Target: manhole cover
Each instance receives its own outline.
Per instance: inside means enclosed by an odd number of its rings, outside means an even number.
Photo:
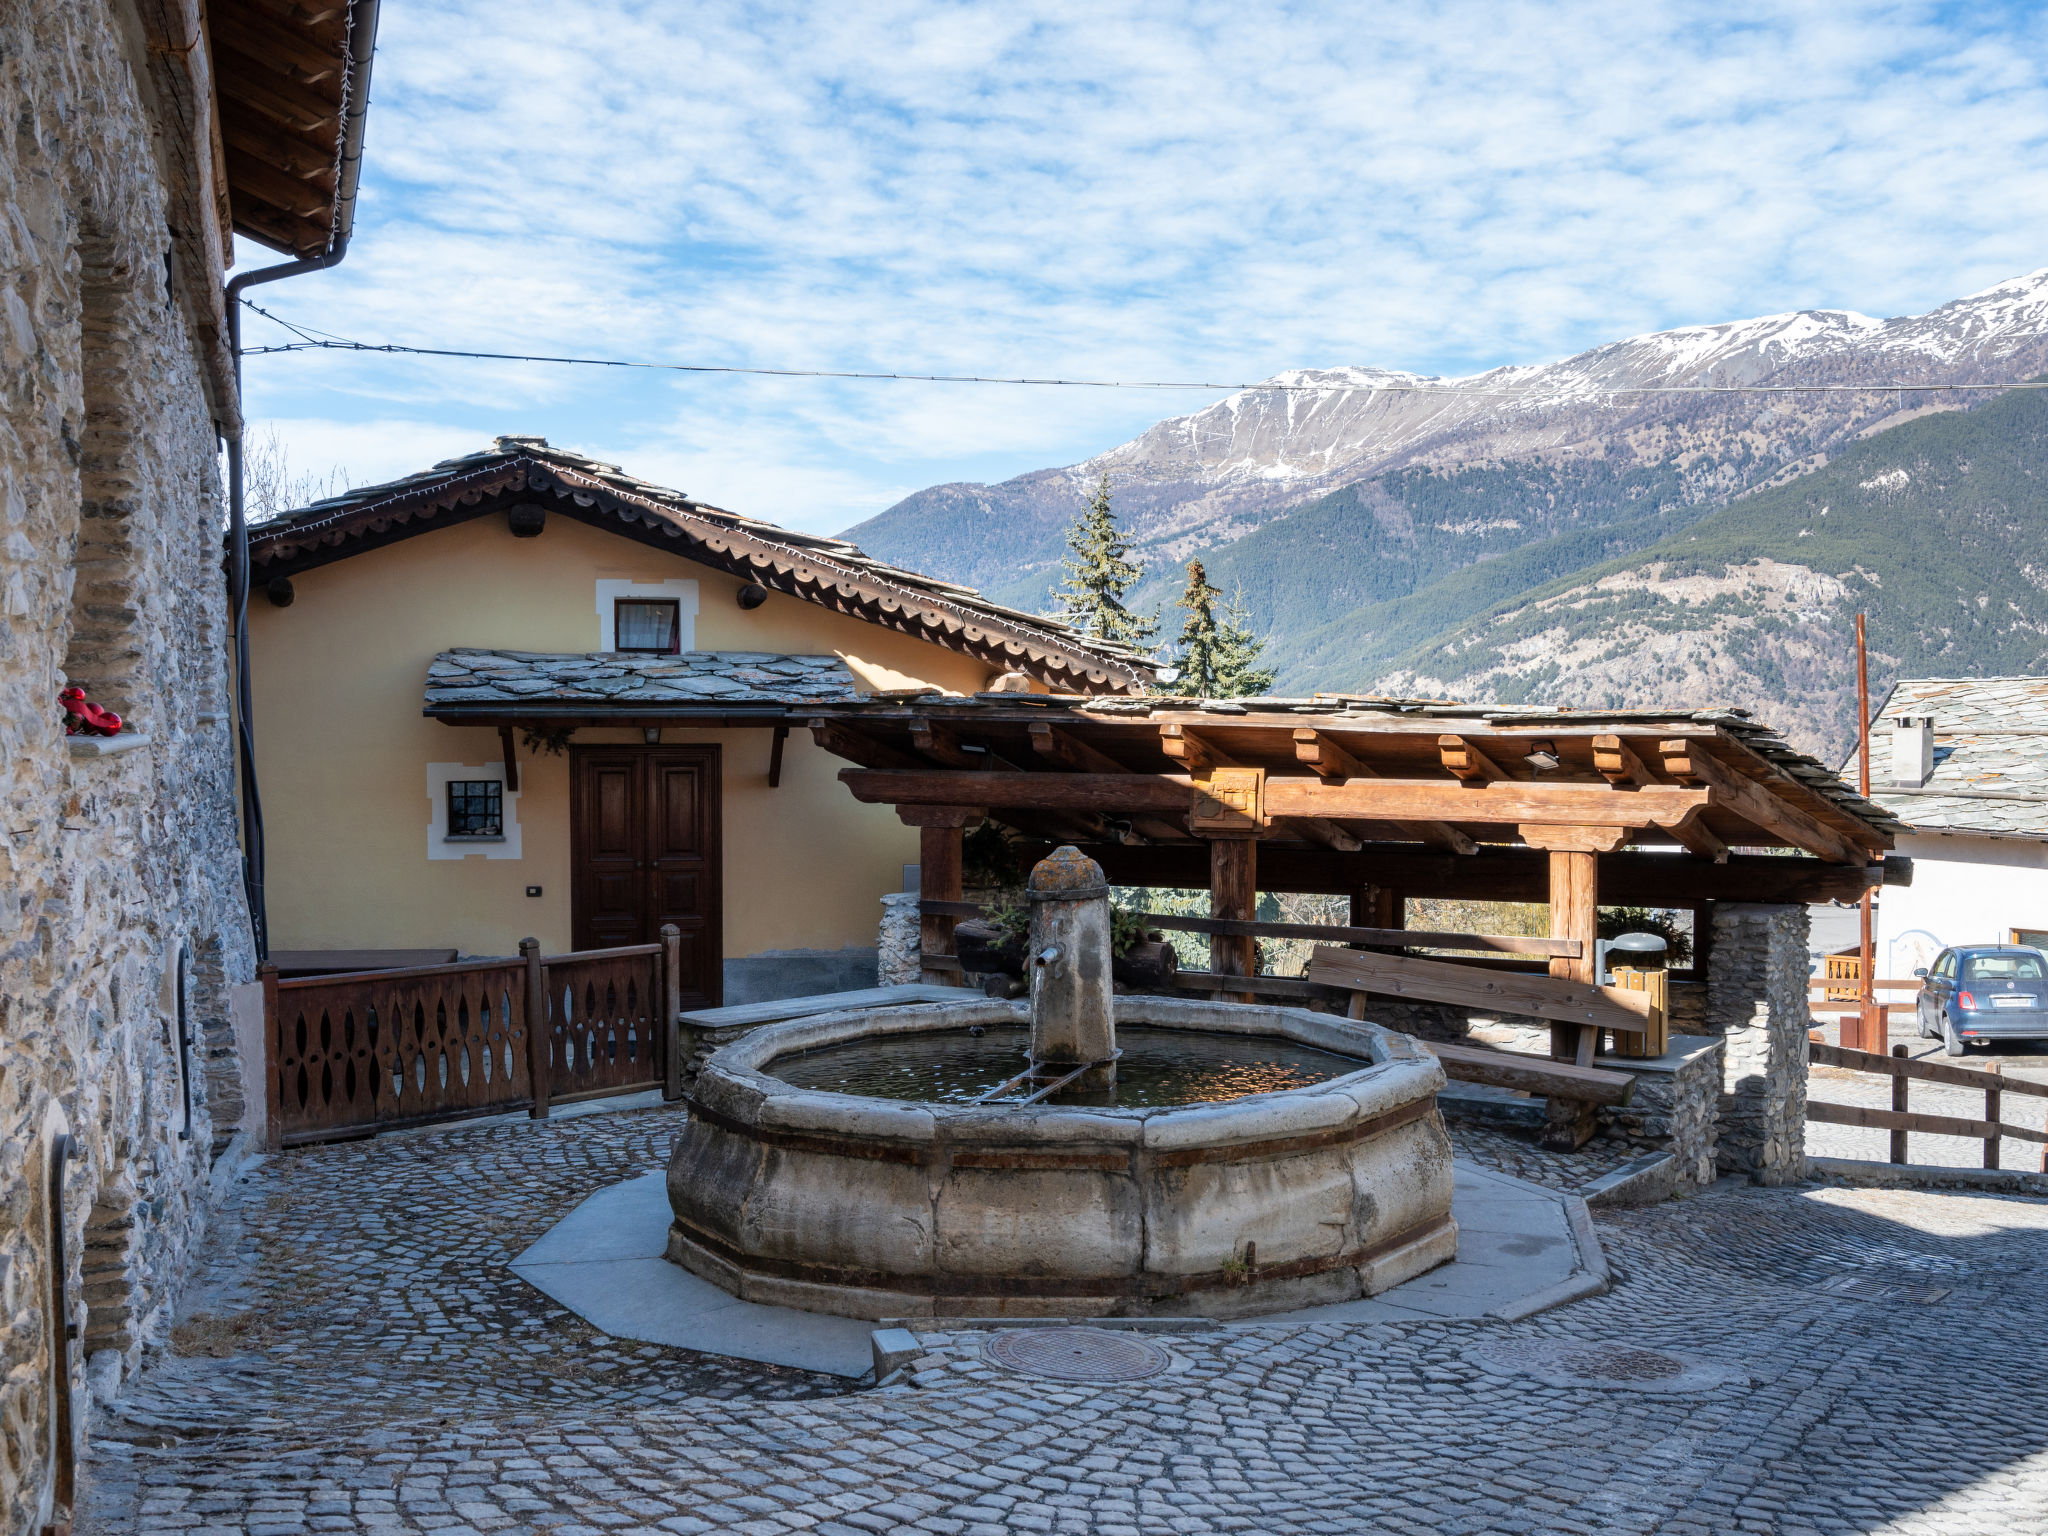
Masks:
[[[1816,1289],[1824,1292],[1869,1301],[1909,1303],[1931,1306],[1952,1294],[1953,1288],[1886,1280],[1875,1276],[1842,1274],[1821,1283]]]
[[[1021,1373],[1057,1380],[1115,1382],[1139,1380],[1163,1373],[1172,1361],[1168,1353],[1152,1343],[1127,1334],[1089,1327],[1057,1327],[1037,1329],[1013,1329],[997,1334],[986,1344],[986,1353],[994,1362]]]
[[[1663,1350],[1614,1342],[1534,1341],[1527,1343],[1490,1345],[1468,1352],[1468,1361],[1493,1374],[1526,1376],[1551,1386],[1662,1393],[1701,1392],[1737,1378],[1739,1373],[1707,1361]]]

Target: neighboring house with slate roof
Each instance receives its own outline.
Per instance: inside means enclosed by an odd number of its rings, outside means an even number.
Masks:
[[[891,809],[854,803],[835,777],[845,762],[814,745],[804,710],[878,695],[1137,692],[1154,674],[1150,658],[863,555],[855,546],[737,516],[531,438],[503,437],[491,449],[389,485],[361,488],[252,528],[250,628],[267,905],[274,951],[457,948],[468,954],[508,954],[530,934],[550,952],[652,941],[668,921],[682,927],[693,976],[688,1006],[872,984],[878,897],[903,888],[920,843]]]
[[[1912,885],[1884,888],[1878,903],[1874,957],[1881,978],[1907,978],[1950,945],[2013,942],[2048,946],[2048,678],[1901,679],[1886,698],[1872,727],[1872,798],[1911,826],[1897,838],[1897,851],[1915,860]],[[1853,758],[1843,776],[1853,776]]]

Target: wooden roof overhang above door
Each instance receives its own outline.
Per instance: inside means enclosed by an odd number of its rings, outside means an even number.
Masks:
[[[1841,900],[1885,879],[1896,820],[1757,724],[1727,712],[1612,715],[1494,711],[1438,703],[1373,707],[1311,701],[1261,701],[1204,708],[1194,701],[1026,699],[989,696],[820,709],[810,722],[819,744],[854,763],[840,775],[857,800],[905,807],[969,806],[1030,833],[1057,823],[1148,884],[1207,885],[1204,836],[1256,837],[1264,889],[1354,889],[1400,864],[1406,889],[1475,887],[1460,865],[1516,887],[1539,887],[1544,850],[1580,848],[1608,866],[1642,862],[1661,871],[1657,890],[1619,871],[1610,895],[1682,905],[1690,899]],[[1889,878],[1908,878],[1906,860],[1891,861]],[[1683,852],[1622,854],[1649,844]]]
[[[474,456],[389,485],[367,487],[251,528],[249,542],[253,582],[295,575],[449,525],[525,507],[575,520],[803,601],[973,657],[994,668],[1023,672],[1050,687],[1084,695],[1127,692],[1149,682],[1154,663],[1132,650],[1095,644],[1063,625],[996,605],[972,590],[887,565],[842,541],[806,535],[700,503],[546,446]]]

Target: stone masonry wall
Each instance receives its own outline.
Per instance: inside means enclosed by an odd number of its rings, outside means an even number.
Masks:
[[[217,446],[186,311],[169,291],[167,195],[118,0],[15,0],[0,14],[0,448],[0,1533],[26,1532],[47,1516],[53,1462],[52,1413],[60,1376],[73,1385],[81,1424],[87,1390],[109,1391],[165,1331],[190,1247],[205,1221],[218,1128],[232,1129],[240,1111],[226,988],[251,976],[254,961],[240,888],[224,665],[226,645]],[[84,1343],[56,1346],[47,1172],[49,1135],[66,1127],[78,1143],[62,1187],[69,1288]],[[110,755],[66,743],[55,695],[69,677],[133,722]],[[181,973],[189,1049],[178,1038]]]
[[[881,986],[916,984],[921,980],[921,918],[919,908],[920,896],[914,892],[885,894],[882,898],[882,912],[878,932],[877,984]]]
[[[1704,1027],[1726,1039],[1718,1157],[1722,1170],[1745,1173],[1762,1185],[1797,1182],[1805,1172],[1804,1134],[1808,1065],[1808,914],[1805,906],[1738,903],[1715,904]]]

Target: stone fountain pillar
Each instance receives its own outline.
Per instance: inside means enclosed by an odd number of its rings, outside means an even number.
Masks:
[[[1086,1063],[1103,1063],[1071,1085],[1078,1091],[1104,1091],[1114,1086],[1115,1030],[1113,1006],[1111,923],[1107,881],[1099,865],[1071,846],[1061,846],[1032,869],[1026,888],[1030,911],[1028,962],[1031,1022],[1030,1055],[1033,1063],[1053,1073]]]

